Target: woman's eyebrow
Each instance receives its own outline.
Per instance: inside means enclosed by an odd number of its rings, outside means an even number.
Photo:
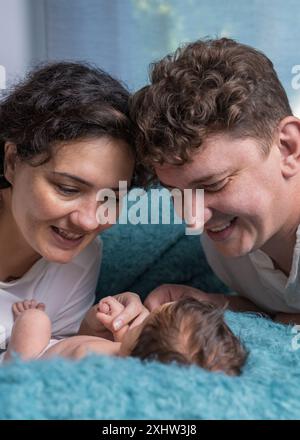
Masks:
[[[54,175],[56,175],[69,178],[87,186],[92,187],[93,187],[92,183],[89,182],[79,177],[68,173],[60,172],[55,172],[55,171],[51,173]]]
[[[60,176],[69,178],[76,181],[89,187],[93,187],[94,186],[92,183],[85,180],[79,177],[68,173],[60,172],[52,172],[53,175],[58,175]],[[115,187],[113,188],[109,187],[110,188],[107,188],[117,192],[121,189],[119,187]],[[129,191],[131,189],[130,186],[127,190]]]

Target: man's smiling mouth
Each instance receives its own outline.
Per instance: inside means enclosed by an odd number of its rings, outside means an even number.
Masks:
[[[224,240],[228,238],[230,236],[235,224],[238,217],[235,217],[231,219],[233,220],[228,221],[225,223],[211,227],[206,227],[205,230],[211,239],[220,240]]]

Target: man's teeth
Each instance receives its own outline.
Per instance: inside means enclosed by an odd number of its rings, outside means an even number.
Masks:
[[[214,228],[210,228],[209,230],[213,232],[219,232],[227,228],[231,225],[231,220],[228,224],[218,227]]]
[[[63,230],[56,227],[54,227],[55,231],[64,238],[71,240],[75,240],[80,238],[82,237],[82,233],[81,235],[72,233],[71,232],[67,232]]]

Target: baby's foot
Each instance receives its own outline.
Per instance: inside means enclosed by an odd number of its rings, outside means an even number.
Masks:
[[[45,309],[45,304],[41,303],[39,303],[35,300],[23,300],[25,301],[20,301],[15,303],[12,305],[12,309],[14,320],[25,311],[29,309],[38,309],[44,311]]]

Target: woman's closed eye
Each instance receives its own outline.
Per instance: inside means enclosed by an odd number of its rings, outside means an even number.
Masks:
[[[77,188],[76,188],[64,185],[58,184],[55,185],[59,193],[60,193],[64,195],[74,195],[79,193],[81,191]]]

